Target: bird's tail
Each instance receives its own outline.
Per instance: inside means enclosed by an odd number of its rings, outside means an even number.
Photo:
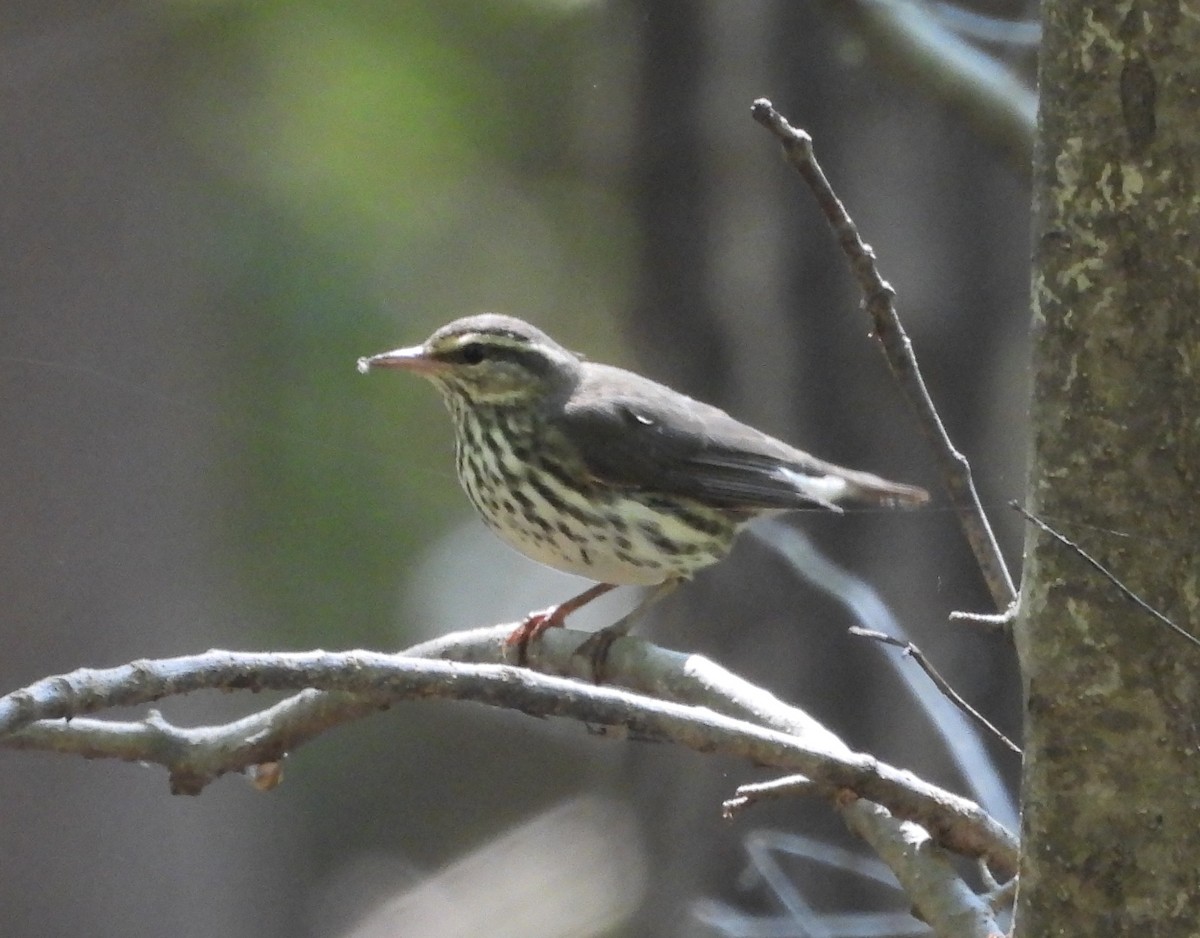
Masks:
[[[846,468],[818,460],[805,454],[805,461],[796,467],[785,467],[778,470],[807,502],[838,512],[842,511],[839,504],[847,502],[887,507],[909,507],[923,504],[929,500],[929,492],[919,487],[890,481],[870,473]]]
[[[887,507],[913,507],[929,502],[930,493],[921,487],[891,481],[872,474],[855,470],[842,470],[839,474],[846,484],[845,493],[839,501],[850,501]]]

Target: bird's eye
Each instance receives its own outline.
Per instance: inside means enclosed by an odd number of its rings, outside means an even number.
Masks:
[[[484,360],[486,354],[484,346],[478,343],[469,343],[460,347],[458,351],[458,356],[463,363],[470,365],[476,365],[480,363]]]

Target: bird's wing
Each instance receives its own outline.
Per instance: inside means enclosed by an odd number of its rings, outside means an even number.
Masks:
[[[604,365],[588,364],[558,423],[593,475],[606,483],[702,500],[723,508],[753,510],[790,509],[819,506],[838,510],[834,502],[845,497],[877,503],[924,501],[924,491],[826,463],[737,421],[722,410],[694,400],[645,378]]]

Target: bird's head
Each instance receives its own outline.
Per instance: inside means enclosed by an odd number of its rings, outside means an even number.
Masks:
[[[500,406],[528,402],[569,391],[577,380],[580,359],[537,328],[516,318],[495,314],[482,314],[457,320],[437,329],[422,345],[394,350],[358,359],[358,369],[364,373],[373,368],[397,368],[418,374],[434,383],[452,406],[457,403]]]

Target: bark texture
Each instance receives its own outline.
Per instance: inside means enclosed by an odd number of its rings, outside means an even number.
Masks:
[[[1049,0],[1045,7],[1039,150],[1035,168],[1035,342],[1031,508],[1095,556],[1140,596],[1194,634],[1200,630],[1200,314],[1200,17],[1174,2],[1090,3],[1079,0]],[[1018,638],[1026,700],[1023,843],[1018,935],[1195,935],[1200,899],[1200,652],[1121,596],[1115,587],[1063,546],[1030,530]]]

